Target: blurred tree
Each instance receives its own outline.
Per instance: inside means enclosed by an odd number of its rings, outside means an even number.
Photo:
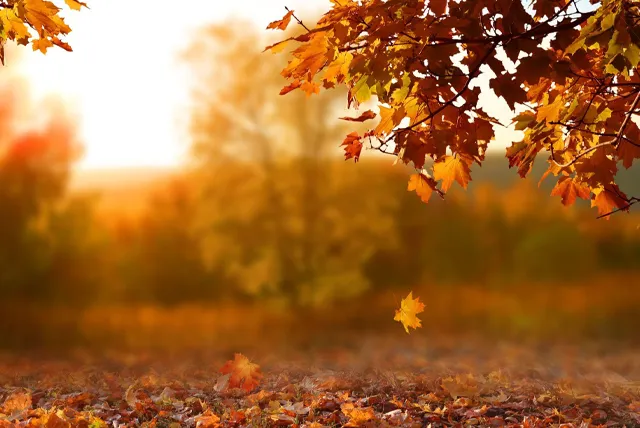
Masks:
[[[0,224],[0,291],[4,296],[25,299],[41,299],[51,295],[53,286],[48,280],[52,267],[54,250],[48,235],[47,228],[52,214],[64,196],[71,164],[80,155],[80,147],[76,139],[74,124],[61,106],[49,104],[38,108],[38,122],[24,115],[26,109],[24,103],[30,98],[23,93],[24,88],[19,81],[14,81],[15,86],[3,88],[0,104],[0,210],[2,217]],[[28,119],[29,127],[25,127]]]
[[[283,65],[281,57],[262,54],[258,48],[263,45],[258,34],[248,30],[251,26],[231,23],[204,28],[188,51],[188,59],[199,85],[195,89],[191,131],[193,142],[193,159],[203,178],[202,197],[208,209],[202,216],[210,261],[225,259],[228,273],[236,279],[237,286],[255,295],[278,295],[295,304],[314,304],[359,293],[368,286],[360,267],[371,251],[371,237],[385,234],[384,219],[376,220],[376,206],[388,203],[370,193],[365,198],[356,183],[343,176],[343,167],[331,161],[332,152],[337,152],[345,127],[331,120],[340,110],[337,104],[344,94],[335,90],[307,101],[301,93],[287,98],[277,96],[283,81],[276,73]]]
[[[218,294],[220,286],[209,273],[204,263],[201,241],[194,229],[196,210],[194,195],[189,181],[181,177],[176,177],[151,195],[139,224],[139,235],[134,262],[135,281],[130,284],[134,295],[167,305],[210,299]]]

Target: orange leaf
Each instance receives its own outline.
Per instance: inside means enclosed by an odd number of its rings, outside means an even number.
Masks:
[[[286,30],[290,22],[294,12],[293,10],[289,10],[285,16],[280,20],[275,21],[270,23],[267,27],[267,29],[275,29]]]
[[[364,112],[359,116],[355,118],[349,117],[341,117],[340,119],[342,120],[356,122],[363,122],[367,120],[375,118],[377,116],[376,113],[371,110],[368,110]]]
[[[341,406],[342,413],[348,417],[349,419],[348,423],[344,426],[357,427],[375,418],[375,413],[373,408],[369,407],[361,408],[357,408],[351,403],[346,403]]]
[[[76,0],[65,0],[65,2],[69,8],[70,8],[73,10],[81,10],[82,5],[83,6],[87,8],[89,7],[84,3]]]
[[[588,199],[590,195],[591,191],[586,184],[577,182],[575,179],[567,177],[562,177],[553,189],[551,193],[552,196],[560,196],[563,205],[567,206],[574,205],[577,196],[583,199]]]
[[[409,333],[409,327],[416,329],[421,326],[421,320],[417,318],[417,314],[423,312],[425,305],[421,302],[419,297],[413,299],[412,292],[410,292],[407,297],[401,300],[401,305],[400,309],[397,309],[395,313],[394,320],[402,323],[407,333]]]
[[[281,90],[279,94],[281,95],[285,95],[294,90],[301,87],[302,86],[302,82],[298,80],[296,80],[290,84],[286,86]]]
[[[433,166],[434,178],[437,180],[442,180],[442,191],[447,192],[455,179],[462,187],[466,189],[469,181],[471,181],[469,164],[459,156],[455,157],[446,155],[443,161],[436,162]]]
[[[300,89],[305,92],[308,96],[310,96],[314,94],[318,94],[320,91],[320,86],[314,82],[305,81],[300,85]]]
[[[2,409],[2,412],[9,415],[22,412],[27,410],[31,408],[32,404],[32,395],[28,392],[15,392],[8,396],[4,402]]]
[[[346,137],[341,146],[345,146],[345,160],[353,158],[355,163],[358,161],[361,153],[362,146],[362,142],[360,141],[360,137],[357,132],[352,132]]]
[[[594,190],[595,197],[592,200],[591,207],[597,207],[599,214],[602,216],[609,214],[616,210],[623,210],[628,209],[628,203],[626,195],[620,191],[617,185],[613,184],[611,185],[607,185],[603,188]],[[609,219],[608,215],[606,218]]]
[[[410,191],[415,191],[422,201],[426,203],[429,201],[435,186],[435,181],[432,185],[429,181],[429,179],[422,174],[412,174],[410,177],[407,190]],[[433,179],[430,180],[433,181]]]
[[[220,372],[224,374],[231,374],[228,386],[231,388],[241,387],[245,392],[249,392],[256,388],[263,376],[258,365],[250,362],[249,358],[239,353],[235,353],[234,360],[230,360],[221,368]]]

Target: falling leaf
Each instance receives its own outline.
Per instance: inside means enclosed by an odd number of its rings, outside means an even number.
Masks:
[[[280,20],[275,21],[270,23],[267,27],[267,29],[273,29],[286,30],[293,16],[294,12],[293,10],[289,10],[285,16]]]
[[[241,388],[246,392],[250,392],[258,386],[260,381],[263,376],[258,365],[252,362],[245,356],[239,353],[236,353],[233,360],[228,361],[220,370],[222,374],[230,374],[229,382],[228,386],[231,388]]]
[[[395,313],[394,320],[402,323],[407,333],[409,333],[409,327],[416,329],[421,326],[421,320],[417,318],[417,314],[423,312],[425,305],[421,302],[419,297],[413,299],[412,292],[410,292],[406,298],[402,299],[400,309],[397,309]]]
[[[362,147],[362,143],[359,135],[357,132],[353,132],[347,135],[341,146],[344,146],[345,154],[345,160],[353,158],[356,163],[359,159]]]
[[[363,122],[374,118],[377,116],[376,113],[371,110],[368,110],[364,112],[359,116],[355,118],[349,117],[342,117],[340,118],[341,120],[357,122]]]

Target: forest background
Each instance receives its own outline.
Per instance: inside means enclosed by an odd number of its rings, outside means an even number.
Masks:
[[[637,341],[638,275],[640,268],[640,215],[635,211],[599,221],[587,206],[563,207],[558,198],[549,198],[551,183],[537,185],[545,166],[537,163],[529,179],[521,180],[498,149],[474,172],[468,191],[452,191],[446,201],[434,200],[425,206],[413,192],[405,192],[408,169],[383,156],[367,156],[355,165],[342,159],[341,141],[349,125],[337,119],[346,95],[337,89],[308,99],[302,94],[277,95],[285,80],[279,77],[285,57],[260,52],[267,42],[260,31],[232,22],[204,28],[182,59],[192,72],[194,84],[190,127],[191,151],[189,162],[181,170],[77,173],[73,167],[83,153],[72,114],[66,114],[63,102],[38,106],[39,122],[30,121],[29,88],[18,77],[3,69],[0,126],[0,329],[1,348],[65,350],[81,347],[134,349],[308,347],[344,344],[363,334],[405,334],[392,315],[401,298],[411,290],[427,304],[418,341],[454,334],[480,334],[488,338],[565,341],[592,339]],[[640,194],[640,172],[633,169],[620,174],[619,184],[633,194]]]

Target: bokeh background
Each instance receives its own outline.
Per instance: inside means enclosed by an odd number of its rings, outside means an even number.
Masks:
[[[468,191],[452,190],[445,201],[434,199],[427,205],[406,189],[410,168],[392,163],[395,159],[364,151],[360,163],[344,162],[340,144],[346,133],[363,126],[336,119],[343,114],[347,94],[339,88],[308,98],[299,92],[279,97],[286,56],[261,52],[274,38],[253,22],[233,20],[198,27],[176,56],[185,79],[171,83],[190,88],[184,110],[184,159],[174,166],[80,167],[91,144],[76,106],[60,96],[37,101],[21,69],[25,56],[40,54],[13,49],[7,52],[10,65],[0,71],[0,349],[10,352],[61,352],[77,349],[174,352],[208,349],[249,352],[361,347],[369,337],[393,337],[396,343],[464,342],[468,337],[493,342],[637,344],[640,337],[638,316],[640,305],[640,213],[619,214],[608,220],[595,220],[596,212],[585,203],[566,209],[550,193],[551,180],[537,185],[546,163],[541,158],[526,181],[510,170],[502,148],[509,142],[500,140],[482,168],[475,168]],[[394,310],[410,290],[426,304],[422,328],[407,336],[400,324],[393,321]],[[143,130],[163,123],[140,109],[141,128],[133,133],[152,159],[155,129]],[[117,147],[133,131],[106,114],[103,121]],[[640,170],[622,171],[619,184],[628,194],[640,195]],[[122,146],[116,151],[125,159],[128,149]],[[146,95],[153,105],[154,91]]]

